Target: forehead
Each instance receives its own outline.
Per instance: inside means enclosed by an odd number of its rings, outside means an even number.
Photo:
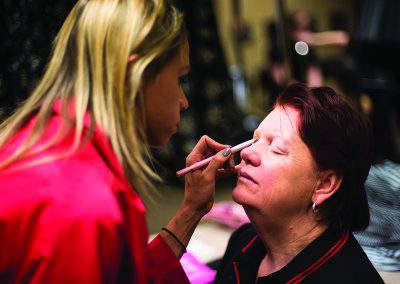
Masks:
[[[182,63],[186,65],[189,65],[189,46],[188,41],[185,41],[182,45],[179,54],[180,58]]]
[[[187,42],[186,42],[182,44],[183,45],[179,48],[179,52],[173,56],[169,63],[166,65],[174,65],[175,67],[182,68],[189,68],[190,66],[189,51],[189,47]]]
[[[190,52],[189,44],[188,40],[185,40],[180,49],[180,53],[183,54],[181,55],[188,58],[189,56],[189,50]]]
[[[296,109],[289,107],[282,107],[278,106],[271,111],[261,123],[254,133],[256,137],[257,136],[261,136],[267,134],[273,134],[285,138],[289,138],[294,135],[298,135],[298,131],[299,113]]]

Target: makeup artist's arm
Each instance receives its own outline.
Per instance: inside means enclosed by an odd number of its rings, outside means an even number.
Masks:
[[[176,214],[169,222],[166,228],[175,234],[178,239],[186,246],[187,246],[192,235],[196,227],[203,216],[210,211],[214,202],[216,177],[220,174],[218,170],[227,165],[228,171],[230,167],[232,175],[234,172],[234,164],[233,157],[229,150],[224,152],[229,146],[218,143],[207,136],[203,136],[189,155],[186,160],[187,166],[204,159],[216,153],[217,153],[208,166],[190,173],[185,176],[185,192],[183,201]],[[166,231],[160,231],[161,235],[174,252],[179,259],[184,251],[181,245]],[[226,176],[226,172],[222,175]]]

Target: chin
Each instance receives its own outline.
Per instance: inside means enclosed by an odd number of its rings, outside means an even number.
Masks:
[[[168,142],[168,140],[164,141],[160,141],[151,143],[149,143],[150,147],[155,148],[161,148],[167,144]]]
[[[243,202],[242,202],[244,198],[243,197],[243,190],[238,186],[237,186],[233,189],[232,194],[232,198],[235,202],[239,204],[243,204]]]
[[[237,203],[243,206],[257,203],[257,199],[260,197],[257,194],[257,190],[253,188],[250,188],[241,184],[237,184],[234,188],[232,192],[232,199]]]
[[[151,137],[148,138],[148,142],[150,146],[150,147],[155,148],[160,148],[166,145],[169,141],[172,136],[173,135],[163,135],[165,136],[153,137],[155,136]]]

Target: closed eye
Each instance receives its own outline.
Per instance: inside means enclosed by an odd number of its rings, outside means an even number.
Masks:
[[[271,148],[271,151],[275,154],[282,155],[286,155],[286,152],[284,150],[277,148],[273,147],[275,148]]]

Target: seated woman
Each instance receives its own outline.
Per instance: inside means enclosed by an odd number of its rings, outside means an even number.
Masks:
[[[351,231],[364,230],[369,224],[369,212],[364,185],[371,164],[372,152],[372,133],[369,122],[357,113],[333,90],[327,87],[311,88],[297,82],[280,94],[273,109],[254,132],[255,143],[241,152],[242,161],[239,166],[237,184],[233,191],[233,200],[243,206],[251,222],[237,229],[231,237],[214,283],[383,283],[381,278],[354,237]]]

